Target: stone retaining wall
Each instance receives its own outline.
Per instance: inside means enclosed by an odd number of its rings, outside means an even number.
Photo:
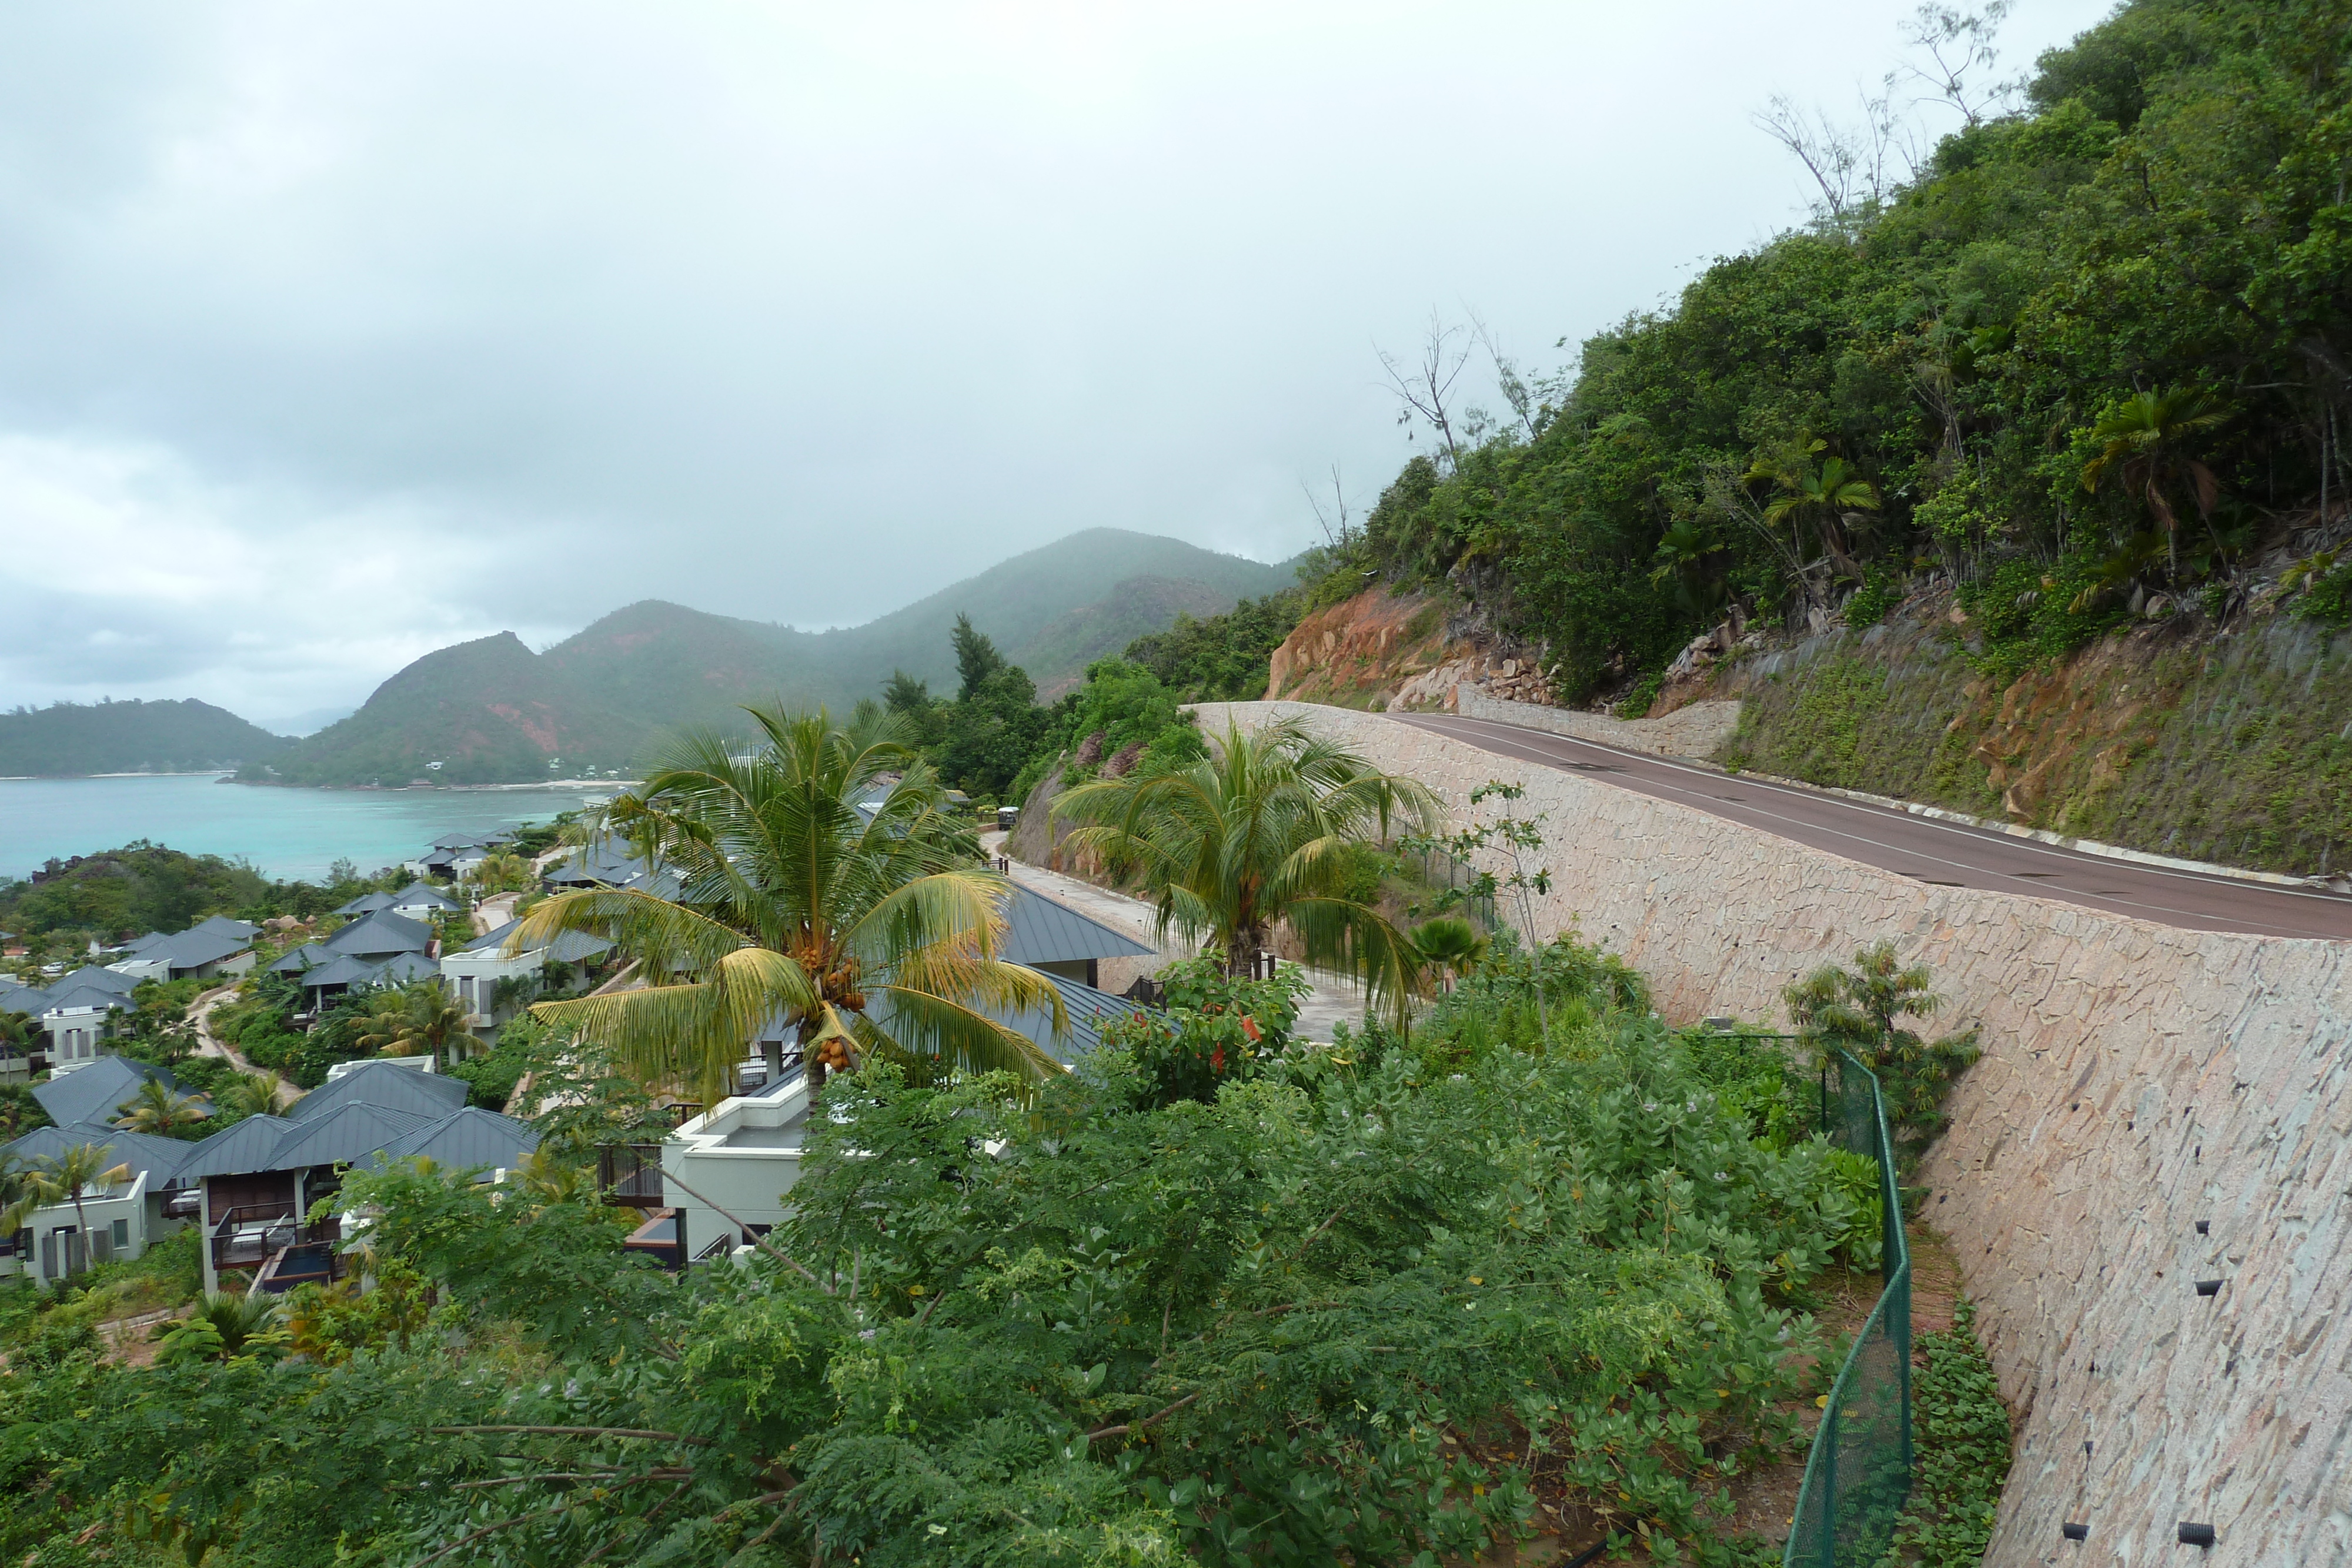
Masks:
[[[1545,812],[1557,891],[1538,914],[1548,934],[1572,925],[1642,969],[1674,1021],[1720,1012],[1781,1019],[1780,988],[1801,973],[1883,936],[1933,971],[1951,1021],[1982,1025],[1986,1053],[1952,1094],[1953,1124],[1924,1168],[1928,1220],[1952,1241],[2020,1431],[2018,1454],[1987,1563],[2352,1564],[2352,946],[2178,930],[2053,901],[1926,884],[1580,776],[1517,761],[1378,716],[1288,704],[1232,704],[1244,727],[1292,713],[1459,802],[1489,777],[1526,782],[1524,810]],[[2213,1523],[2219,1544],[2200,1556],[2174,1542],[2180,1521]],[[2063,1521],[2090,1525],[2085,1545],[2062,1540]],[[1222,727],[1221,705],[1203,710],[1203,728]],[[2195,1281],[2219,1279],[2218,1294],[2200,1298]]]
[[[1461,716],[1517,725],[1571,738],[1591,741],[1651,755],[1707,760],[1737,727],[1742,707],[1738,700],[1698,701],[1656,719],[1622,720],[1604,715],[1498,699],[1465,683],[1459,689],[1455,709]]]

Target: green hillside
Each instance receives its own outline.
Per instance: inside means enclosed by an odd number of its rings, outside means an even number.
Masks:
[[[0,715],[0,777],[71,777],[133,771],[191,771],[257,763],[276,756],[291,744],[221,708],[193,699],[174,701],[107,701],[90,706],[61,702],[44,708],[21,707]]]
[[[2000,687],[2124,624],[2170,622],[2188,634],[2238,632],[2260,573],[2299,595],[2294,612],[2337,626],[2352,620],[2342,434],[2352,420],[2352,210],[2344,176],[2352,100],[2344,6],[2310,0],[2137,0],[2038,63],[2020,108],[1946,135],[1911,184],[1826,205],[1814,224],[1705,268],[1666,308],[1633,317],[1585,342],[1571,385],[1520,429],[1412,460],[1369,517],[1363,563],[1400,589],[1450,583],[1544,655],[1553,691],[1570,702],[1615,697],[1637,714],[1693,636],[1733,619],[1815,633],[1873,622],[1910,591],[1956,584],[1978,676]]]
[[[1224,610],[1242,598],[1270,593],[1291,584],[1295,574],[1290,563],[1268,565],[1213,552],[1171,538],[1097,528],[1020,555],[938,593],[859,627],[821,634],[814,656],[847,685],[866,695],[896,667],[937,685],[947,685],[956,671],[948,635],[958,612],[967,612],[1011,662],[1025,669],[1043,689],[1077,677],[1090,660],[1118,650],[1133,638],[1170,623],[1180,608],[1196,615]],[[1074,612],[1099,611],[1097,632],[1085,633],[1068,620]],[[1137,588],[1138,579],[1154,579],[1166,585],[1157,591]],[[1165,613],[1149,606],[1155,591],[1166,603]]]
[[[1185,616],[1208,616],[1289,583],[1293,569],[1243,560],[1168,538],[1094,528],[1016,558],[866,625],[818,633],[717,615],[649,600],[616,611],[540,655],[509,632],[436,651],[387,680],[358,712],[243,773],[248,779],[321,785],[507,782],[629,768],[655,735],[689,726],[741,727],[740,704],[770,700],[845,707],[878,693],[896,668],[946,686],[954,681],[950,629],[963,612],[1049,695],[1076,684],[1087,664]]]

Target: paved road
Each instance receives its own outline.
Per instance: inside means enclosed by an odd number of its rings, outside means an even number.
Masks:
[[[2352,941],[2352,897],[2119,861],[1825,794],[1486,720],[1438,715],[1394,715],[1397,719],[1506,757],[1584,774],[1601,781],[1685,805],[1932,884],[1990,890],[2063,901],[2181,928]]]

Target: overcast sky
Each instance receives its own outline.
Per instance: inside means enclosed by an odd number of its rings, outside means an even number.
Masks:
[[[0,705],[112,696],[201,696],[273,726],[353,706],[404,662],[444,643],[509,628],[540,646],[640,597],[807,626],[856,622],[1077,528],[1112,524],[1274,560],[1318,537],[1299,486],[1337,465],[1361,505],[1408,454],[1373,348],[1410,351],[1431,312],[1481,315],[1509,353],[1555,370],[1586,334],[1669,298],[1708,257],[1749,247],[1803,214],[1799,172],[1748,120],[1776,90],[1848,102],[1899,50],[1900,0],[1108,5],[105,4],[0,10]],[[2007,69],[2099,19],[2093,0],[2024,0],[2002,36]]]

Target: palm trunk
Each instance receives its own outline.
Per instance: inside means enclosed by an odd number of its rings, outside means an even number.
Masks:
[[[71,1189],[70,1198],[77,1216],[77,1228],[83,1249],[84,1271],[87,1271],[94,1254],[83,1201],[83,1189],[78,1185]],[[67,1249],[66,1257],[60,1260],[67,1265],[66,1277],[71,1277],[70,1260],[70,1249]]]

